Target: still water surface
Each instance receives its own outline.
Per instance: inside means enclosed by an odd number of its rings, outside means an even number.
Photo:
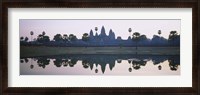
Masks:
[[[101,54],[96,55],[96,54],[92,55],[78,54],[73,54],[75,55],[71,55],[49,56],[38,57],[24,58],[20,58],[20,75],[135,75],[139,76],[158,75],[180,75],[180,55],[166,55],[168,56],[162,55],[130,55],[120,54],[122,55],[111,54],[107,55]]]

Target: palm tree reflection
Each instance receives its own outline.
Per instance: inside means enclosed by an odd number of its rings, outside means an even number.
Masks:
[[[20,63],[24,63],[24,60],[22,59],[20,59]]]
[[[107,70],[106,66],[110,66],[109,67],[108,71],[109,69],[111,72],[117,63],[124,63],[119,65],[124,65],[129,64],[128,68],[128,72],[132,72],[134,70],[132,69],[139,70],[144,66],[146,66],[146,65],[149,60],[153,60],[152,61],[155,66],[157,66],[158,70],[162,70],[162,66],[160,64],[167,60],[168,60],[170,70],[175,71],[177,70],[179,65],[180,65],[180,60],[179,56],[173,57],[175,56],[147,56],[129,55],[69,55],[65,56],[56,56],[46,57],[28,58],[22,58],[20,59],[20,63],[31,63],[29,68],[32,69],[34,68],[34,64],[33,66],[32,61],[33,60],[37,62],[38,66],[44,68],[48,65],[50,64],[50,59],[54,61],[52,61],[56,67],[65,67],[69,66],[70,67],[74,67],[77,63],[78,61],[82,62],[82,68],[87,69],[92,71],[94,65],[95,67],[95,73],[99,73],[97,66],[100,65],[100,69],[103,74],[107,71]],[[124,61],[122,62],[122,60],[126,60],[128,61]],[[31,62],[28,61],[30,61],[31,59]],[[89,68],[91,69],[88,69]]]
[[[29,62],[28,58],[24,58],[26,64],[27,63]]]
[[[98,72],[97,66],[99,65],[96,65],[95,73],[99,73]]]
[[[62,65],[62,59],[58,58],[53,61],[55,66],[57,67],[61,67]]]
[[[38,58],[37,62],[39,67],[45,68],[47,64],[48,66],[50,61],[50,60],[46,58],[42,57],[40,58]]]
[[[131,61],[130,60],[127,62],[130,62],[129,65],[130,63],[130,66],[128,70],[130,72],[132,72],[131,64]]]
[[[31,62],[30,68],[33,69],[34,67],[34,65],[32,63],[32,57],[31,60],[30,58]]]
[[[63,66],[66,67],[67,67],[69,63],[68,64],[68,59],[65,59],[63,62]]]
[[[170,65],[170,69],[173,71],[176,71],[178,69],[178,65],[170,64],[168,65]]]
[[[173,57],[172,57],[168,59],[170,70],[175,71],[177,71],[178,67],[180,64],[180,58],[178,61],[177,58]]]
[[[83,60],[82,63],[83,67],[86,69],[90,66],[87,60]]]
[[[160,66],[159,64],[158,69],[161,70],[162,68],[161,64]]]
[[[71,67],[75,67],[74,66],[77,62],[79,60],[75,59],[71,59],[69,62],[69,66]]]
[[[133,58],[132,61],[133,68],[136,70],[138,70],[142,67],[140,66],[145,66],[147,62],[147,60],[142,60],[135,58]]]

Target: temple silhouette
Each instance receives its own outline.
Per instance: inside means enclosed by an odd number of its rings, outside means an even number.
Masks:
[[[88,34],[89,34],[89,39],[88,41],[84,41],[81,39],[76,39],[76,41],[67,42],[58,44],[56,45],[67,46],[89,46],[87,47],[94,46],[122,46],[126,47],[137,46],[180,46],[180,35],[176,36],[173,40],[174,41],[169,41],[169,40],[157,35],[153,35],[153,37],[152,39],[146,38],[146,35],[141,34],[141,37],[140,37],[138,42],[137,45],[135,40],[132,40],[131,36],[128,36],[127,39],[122,39],[121,36],[116,36],[113,30],[111,29],[110,28],[109,33],[107,36],[105,28],[103,25],[102,28],[100,30],[100,34],[99,34],[91,29]],[[57,43],[53,42],[51,43],[55,44]]]
[[[170,40],[163,37],[155,34],[152,39],[147,38],[145,34],[140,34],[140,35],[137,40],[137,41],[132,39],[134,38],[132,36],[128,36],[127,39],[122,39],[120,35],[116,36],[115,32],[111,29],[109,30],[108,34],[106,34],[106,30],[104,26],[101,27],[99,35],[96,28],[94,32],[91,28],[91,30],[87,32],[89,33],[85,33],[83,34],[87,34],[87,40],[79,39],[73,34],[73,39],[69,40],[59,39],[63,37],[62,36],[63,35],[59,34],[60,36],[58,39],[59,40],[52,39],[54,40],[50,40],[48,36],[40,34],[37,39],[38,40],[32,41],[28,41],[30,42],[24,41],[25,40],[20,41],[20,45],[33,45],[38,46],[36,45],[53,46],[61,46],[70,47],[74,46],[81,47],[93,47],[110,46],[122,47],[126,47],[145,46],[156,46],[161,47],[166,46],[164,47],[171,46],[180,46],[180,35],[177,34],[172,37],[171,38]],[[169,30],[169,36],[172,31],[171,32]],[[122,30],[121,32],[123,32]],[[175,30],[174,32],[176,32]],[[170,39],[170,36],[169,37]]]

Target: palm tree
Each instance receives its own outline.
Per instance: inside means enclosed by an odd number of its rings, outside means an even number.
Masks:
[[[158,30],[158,33],[159,37],[161,34],[161,30]],[[159,38],[159,44],[161,41],[161,37],[160,37]]]
[[[84,41],[88,41],[89,40],[89,36],[88,33],[84,33],[82,37],[83,42]]]
[[[135,62],[131,63],[134,65],[132,66],[135,70],[139,70],[141,67],[142,66],[138,63],[133,63]]]
[[[42,33],[43,36],[46,34],[44,30]]]
[[[140,34],[139,32],[135,32],[135,34],[134,32],[132,36],[134,37],[132,39],[136,41],[136,51],[137,49],[137,45],[139,40]]]
[[[77,39],[75,35],[74,34],[70,34],[69,37],[70,42],[71,41],[75,41]]]
[[[65,59],[63,62],[63,66],[66,67],[67,67],[69,63],[68,64],[68,59]]]
[[[174,43],[174,40],[177,36],[178,35],[177,31],[171,31],[169,35],[169,36],[168,40],[172,40]]]
[[[161,30],[158,30],[158,34],[160,35],[161,34]]]
[[[95,73],[98,73],[98,69],[95,69]]]
[[[34,32],[32,30],[30,33],[31,37],[31,42],[32,40],[32,35],[34,35]]]
[[[25,37],[24,41],[27,42],[28,41],[28,37]]]
[[[30,67],[32,70],[34,67],[34,65],[31,64]]]
[[[24,37],[20,37],[20,41],[23,41],[24,39]]]
[[[99,30],[98,29],[98,27],[95,27],[95,31]]]
[[[160,66],[159,64],[158,69],[161,70],[162,68],[161,64]]]
[[[63,39],[62,35],[60,34],[56,34],[53,39],[54,40],[57,42],[64,40]]]
[[[65,34],[63,35],[63,39],[65,42],[68,41],[68,36],[69,35]]]
[[[98,73],[98,69],[97,66],[99,65],[96,65],[95,73]]]
[[[87,60],[83,60],[82,63],[83,67],[86,69],[90,66]]]
[[[130,65],[129,70],[128,68],[129,72],[132,72],[131,63],[129,63]]]
[[[130,38],[131,36],[132,29],[130,27],[128,30],[130,34]]]
[[[34,65],[32,63],[32,57],[31,60],[30,58],[31,62],[30,68],[33,69],[34,67]]]

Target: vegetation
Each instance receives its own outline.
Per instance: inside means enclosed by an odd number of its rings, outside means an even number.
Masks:
[[[162,63],[166,61],[170,62],[169,63],[168,65],[171,71],[175,71],[179,69],[180,63],[180,57],[176,55],[164,56],[166,55],[159,56],[161,55],[157,55],[142,57],[138,57],[134,55],[105,55],[101,54],[99,55],[67,55],[51,56],[39,57],[35,57],[30,59],[26,58],[20,58],[20,63],[31,63],[30,68],[33,69],[34,65],[32,64],[32,60],[33,60],[37,63],[38,67],[40,67],[44,69],[49,65],[51,64],[51,60],[50,62],[51,59],[55,67],[75,67],[73,66],[77,65],[78,61],[82,61],[82,67],[85,69],[89,69],[89,68],[93,71],[94,68],[96,74],[97,72],[98,74],[98,70],[97,66],[100,65],[100,67],[103,74],[106,70],[106,65],[109,64],[109,68],[111,71],[114,67],[115,69],[116,64],[120,63],[123,61],[121,60],[128,61],[129,65],[128,67],[128,71],[131,72],[134,70],[140,70],[140,69],[145,67],[148,61],[152,61],[154,65],[155,66],[159,69],[157,70],[162,70]],[[96,66],[95,67],[95,68],[92,67]],[[117,63],[116,62],[117,60]]]
[[[140,33],[139,32],[135,32],[135,34],[134,32],[132,36],[134,37],[132,37],[133,41],[136,41],[136,51],[137,49],[138,43],[140,35]]]
[[[69,41],[76,41],[77,39],[77,38],[74,34],[70,34],[69,37]]]
[[[130,38],[131,36],[132,29],[130,27],[128,30],[130,34]]]
[[[161,30],[158,30],[158,34],[161,35]]]
[[[32,40],[32,36],[34,33],[32,30],[30,33],[31,37],[31,42]]]
[[[88,33],[84,33],[82,37],[82,40],[86,42],[89,41],[89,37]]]
[[[64,34],[63,37],[63,41],[67,42],[68,41],[69,41],[68,35],[66,34]]]
[[[180,35],[178,35],[177,31],[171,31],[169,36],[168,41],[171,42],[174,46],[175,39],[179,38],[180,40]]]
[[[58,42],[63,41],[62,35],[60,34],[56,34],[53,39],[54,41]]]
[[[50,37],[46,35],[45,31],[44,31],[35,38],[34,37],[32,41],[32,35],[34,35],[34,33],[32,30],[30,33],[31,36],[31,40],[28,39],[28,37],[20,37],[20,44],[23,46],[48,46],[71,47],[75,46],[82,47],[96,47],[100,46],[103,47],[108,46],[121,47],[119,48],[126,47],[135,47],[136,51],[138,48],[138,46],[149,47],[156,47],[154,46],[163,47],[167,47],[174,46],[172,47],[180,46],[180,35],[178,35],[177,31],[170,31],[168,39],[162,37],[161,34],[161,30],[158,30],[158,31],[157,35],[153,35],[153,37],[152,39],[148,39],[143,33],[142,35],[138,32],[134,32],[132,35],[132,37],[128,37],[128,39],[127,40],[123,40],[119,35],[116,40],[114,32],[112,32],[112,29],[109,33],[109,38],[105,38],[105,28],[103,32],[101,31],[103,34],[103,36],[96,33],[94,37],[93,34],[92,29],[90,35],[87,33],[83,33],[82,37],[81,39],[77,39],[76,35],[72,34],[58,34],[54,35],[53,39],[51,40],[50,41]],[[131,35],[132,29],[132,28],[128,28],[128,31]],[[99,27],[95,27],[95,31],[97,32],[98,28]],[[128,41],[132,39],[132,43],[131,41]],[[94,40],[95,38],[95,42]]]
[[[41,43],[45,43],[50,41],[49,36],[44,35],[46,34],[43,30],[42,34],[39,34],[37,38],[37,41]]]

